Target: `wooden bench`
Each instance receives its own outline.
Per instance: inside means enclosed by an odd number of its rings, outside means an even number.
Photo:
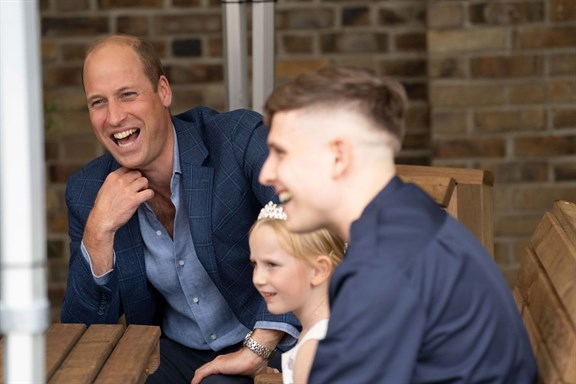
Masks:
[[[494,257],[493,202],[493,190],[494,178],[491,172],[479,169],[456,168],[427,166],[397,165],[397,173],[404,181],[416,184],[428,193],[436,202],[440,206],[467,227],[478,239],[490,254]]]
[[[565,201],[556,201],[550,212],[546,212],[533,233],[530,242],[521,258],[521,263],[513,293],[528,332],[538,366],[540,383],[576,383],[576,203]]]
[[[491,172],[485,170],[477,169],[424,166],[404,165],[397,165],[397,173],[403,181],[414,183],[423,189],[433,198],[435,202],[463,224],[474,234],[490,254],[494,257],[493,212],[493,190],[494,178]],[[281,374],[260,374],[255,377],[254,384],[282,384]]]
[[[160,360],[159,349],[160,328],[156,326],[130,325],[127,328],[124,324],[108,325],[93,325],[87,328],[84,324],[68,324],[56,323],[49,328],[45,336],[46,350],[45,369],[46,383],[107,383],[111,384],[122,383],[144,383],[148,375],[152,373],[158,368]],[[4,383],[3,364],[3,344],[0,344],[0,384]]]

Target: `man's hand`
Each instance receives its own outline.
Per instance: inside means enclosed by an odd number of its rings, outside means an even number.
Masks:
[[[273,368],[267,366],[268,361],[259,356],[244,346],[238,351],[228,354],[218,356],[212,361],[205,364],[196,370],[193,378],[190,384],[198,384],[207,376],[216,374],[231,375],[241,375],[253,377],[258,374],[265,373],[278,372]],[[271,330],[257,329],[253,333],[252,337],[261,344],[273,350],[284,334],[283,332]]]
[[[148,186],[148,181],[139,171],[121,168],[109,174],[100,189],[87,221],[83,237],[84,246],[90,255],[94,272],[97,276],[105,273],[113,268],[113,244],[115,232],[132,217],[139,205],[153,197],[155,193]]]
[[[218,356],[210,362],[205,364],[196,370],[193,378],[190,384],[199,384],[205,377],[216,374],[254,376],[259,373],[266,372],[269,367],[267,365],[267,360],[255,354],[244,346],[242,349],[232,353]]]

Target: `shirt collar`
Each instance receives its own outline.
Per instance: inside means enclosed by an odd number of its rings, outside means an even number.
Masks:
[[[173,175],[177,174],[181,174],[181,171],[179,154],[178,139],[176,133],[175,127],[173,126],[174,147],[173,169]]]

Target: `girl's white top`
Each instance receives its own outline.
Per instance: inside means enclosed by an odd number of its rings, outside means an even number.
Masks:
[[[301,345],[308,340],[314,339],[315,340],[323,340],[326,334],[328,326],[328,319],[323,319],[313,325],[297,344],[292,349],[282,354],[282,376],[284,384],[294,384],[293,371],[297,353]]]

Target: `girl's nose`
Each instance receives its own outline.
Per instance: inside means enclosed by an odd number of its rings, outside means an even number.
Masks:
[[[264,275],[255,265],[253,272],[253,284],[256,286],[261,286],[265,284],[266,282],[266,280]]]

